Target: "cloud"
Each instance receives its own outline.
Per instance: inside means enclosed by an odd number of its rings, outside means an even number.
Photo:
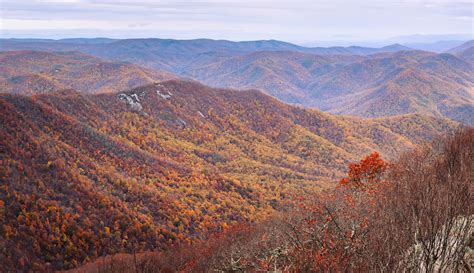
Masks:
[[[63,0],[2,0],[2,28],[12,30],[33,30],[48,29],[52,30],[83,29],[110,31],[115,33],[120,29],[125,37],[128,30],[138,31],[155,35],[166,34],[189,38],[200,37],[239,39],[275,38],[294,41],[301,40],[332,39],[336,37],[354,37],[354,39],[371,39],[418,33],[427,34],[457,33],[461,32],[468,33],[472,32],[472,5],[471,1],[433,0],[326,0],[322,1],[306,0],[283,1],[279,0],[242,0],[238,1],[196,0]]]
[[[79,0],[37,0],[37,2],[42,3],[79,3],[83,1]]]

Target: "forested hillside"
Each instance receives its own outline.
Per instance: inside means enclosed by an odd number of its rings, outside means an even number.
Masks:
[[[473,184],[474,128],[461,128],[453,134],[448,134],[402,155],[397,159],[387,163],[376,151],[348,165],[347,176],[341,179],[337,187],[318,194],[303,194],[288,199],[282,211],[255,225],[244,224],[230,228],[204,242],[193,245],[183,243],[166,251],[147,252],[135,255],[122,254],[105,257],[72,271],[76,273],[141,272],[269,272],[384,272],[472,272],[474,263],[473,247],[474,235],[474,206],[472,202]]]
[[[126,92],[90,95],[68,90],[30,96],[2,94],[0,98],[1,149],[0,196],[1,235],[7,240],[0,240],[2,268],[9,270],[22,269],[26,270],[69,269],[108,254],[164,249],[177,242],[194,242],[206,238],[208,234],[225,230],[239,223],[260,222],[279,209],[283,201],[301,193],[316,193],[331,186],[342,176],[347,164],[373,151],[379,151],[386,160],[437,135],[452,131],[457,125],[449,120],[413,115],[367,120],[334,116],[317,111],[287,105],[258,91],[239,91],[210,88],[194,82],[170,81],[140,87]]]
[[[447,118],[468,124],[474,124],[474,78],[472,40],[445,53],[437,53],[415,50],[399,45],[393,45],[380,48],[348,47],[308,48],[273,40],[238,42],[222,40],[200,39],[192,40],[150,39],[96,40],[92,39],[62,40],[37,40],[3,39],[0,47],[2,62],[0,78],[0,87],[9,92],[42,92],[59,88],[70,88],[85,92],[99,92],[115,90],[124,90],[156,81],[175,78],[172,74],[200,81],[213,87],[244,89],[258,89],[285,102],[316,108],[326,112],[364,117],[384,117],[408,114],[420,114]],[[8,52],[13,50],[42,50],[50,53],[33,53],[28,51]]]
[[[0,93],[10,93],[28,95],[51,92],[62,89],[69,89],[71,88],[84,93],[93,93],[112,92],[118,90],[124,90],[160,81],[178,78],[171,73],[155,70],[146,69],[129,63],[107,61],[77,52],[52,52],[30,51],[12,51],[10,52],[0,52]]]
[[[185,75],[199,80],[212,86],[242,88],[257,88],[286,102],[299,104],[308,107],[315,107],[328,112],[366,117],[381,117],[412,113],[416,113],[440,117],[446,117],[473,125],[474,109],[474,79],[472,58],[469,54],[473,48],[461,52],[456,56],[445,53],[441,54],[419,51],[404,51],[393,53],[384,53],[367,56],[347,56],[335,55],[325,56],[292,52],[260,52],[231,58],[186,71]]]

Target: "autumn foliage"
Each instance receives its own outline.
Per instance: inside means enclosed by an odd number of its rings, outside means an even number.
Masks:
[[[381,182],[382,176],[386,169],[388,164],[382,160],[378,152],[374,152],[364,158],[358,163],[349,163],[349,170],[347,176],[340,181],[340,185],[363,190],[370,188]]]
[[[350,187],[339,187],[339,195],[318,193],[333,186],[344,173],[346,164],[373,150],[379,150],[385,156],[393,156],[398,152],[390,144],[392,139],[403,139],[399,146],[406,148],[436,133],[451,130],[450,123],[434,119],[426,119],[429,129],[419,128],[420,120],[412,117],[366,121],[353,118],[335,117],[316,111],[286,105],[257,91],[238,91],[214,89],[190,82],[174,81],[135,89],[122,93],[140,103],[141,108],[133,108],[117,94],[85,95],[69,90],[30,97],[1,94],[0,99],[0,201],[0,260],[5,270],[44,271],[74,268],[107,255],[170,251],[181,246],[197,246],[183,260],[183,266],[192,266],[187,261],[199,262],[203,268],[267,269],[296,263],[304,265],[304,252],[324,257],[359,246],[367,240],[365,214],[339,214],[348,211]],[[313,234],[314,240],[287,240],[287,230],[277,229],[271,219],[279,215],[278,225],[293,227],[293,234]],[[363,202],[365,192],[354,191],[354,207],[367,210],[372,209],[371,203]],[[349,253],[322,260],[317,265],[331,267]],[[240,259],[235,257],[235,251],[248,254]],[[324,249],[311,242],[323,242]],[[400,124],[412,131],[400,130]],[[212,248],[202,242],[214,242]],[[333,232],[338,225],[341,231]],[[342,242],[339,238],[351,238]]]
[[[472,242],[472,229],[474,208],[472,204],[472,158],[474,154],[474,129],[463,129],[454,136],[439,140],[424,148],[406,154],[388,166],[377,154],[371,154],[359,162],[350,165],[350,169],[364,169],[363,174],[374,173],[373,169],[377,169],[378,179],[386,181],[378,192],[362,191],[358,188],[342,186],[318,196],[295,197],[281,213],[257,225],[236,227],[195,246],[166,253],[154,253],[141,256],[135,264],[131,256],[113,256],[77,270],[76,272],[113,272],[111,266],[119,266],[125,272],[151,272],[139,270],[145,266],[153,273],[152,266],[163,269],[163,264],[169,263],[171,271],[193,272],[232,271],[257,272],[266,271],[299,272],[382,272],[386,271],[405,272],[472,272],[472,256],[468,253]],[[163,257],[172,255],[183,254],[177,263]],[[347,201],[348,195],[353,200]]]

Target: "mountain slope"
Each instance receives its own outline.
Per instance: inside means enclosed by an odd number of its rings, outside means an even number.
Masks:
[[[437,40],[439,41],[429,42],[422,42],[406,43],[405,45],[413,49],[419,50],[428,51],[439,53],[444,52],[465,43],[465,40]]]
[[[456,54],[470,48],[474,47],[474,40],[470,40],[458,46],[452,48],[446,51],[446,53]]]
[[[447,51],[446,52],[454,55],[463,60],[472,64],[474,64],[474,40],[470,40],[456,47],[452,48]]]
[[[408,50],[409,48],[396,44],[380,48],[371,48],[354,46],[348,47],[318,47],[312,48],[304,47],[285,42],[274,40],[248,41],[238,42],[223,40],[199,39],[189,40],[155,39],[98,40],[94,39],[38,40],[5,39],[1,40],[0,50],[17,50],[78,51],[98,57],[116,61],[126,61],[154,69],[164,70],[179,74],[196,67],[220,61],[229,58],[260,51],[289,51],[325,55],[365,55],[384,52],[396,52],[402,50]]]
[[[150,83],[175,78],[171,73],[146,69],[131,64],[106,61],[77,52],[57,52],[53,53],[49,52],[31,51],[13,51],[9,52],[0,52],[0,91],[6,93],[31,94],[50,92],[54,90],[70,88],[87,93],[91,93],[110,92],[114,90],[124,90]]]
[[[108,254],[164,248],[177,241],[193,241],[237,223],[259,221],[279,207],[280,203],[301,191],[310,192],[333,186],[330,182],[341,176],[346,164],[373,150],[378,150],[387,158],[392,158],[402,151],[454,128],[455,124],[447,120],[411,115],[390,118],[366,120],[346,117],[336,117],[317,111],[286,105],[258,91],[240,91],[213,89],[193,82],[171,81],[137,88],[123,93],[90,95],[67,90],[28,97],[8,94],[0,95],[1,180],[5,182],[0,187],[1,233],[7,240],[0,240],[2,268],[39,270],[71,268],[91,259]]]
[[[161,69],[204,82],[210,86],[244,89],[257,88],[283,101],[321,109],[328,112],[366,117],[378,117],[417,113],[449,118],[470,124],[474,123],[474,109],[473,96],[474,80],[472,50],[467,43],[457,49],[456,56],[445,53],[441,54],[419,51],[405,51],[406,47],[394,45],[378,49],[357,47],[307,48],[275,40],[242,42],[202,39],[193,40],[147,39],[103,40],[67,40],[3,40],[2,49],[21,48],[37,48],[41,50],[75,50],[110,60],[126,61],[154,69]],[[88,68],[86,63],[96,63],[100,61],[85,59],[84,64],[73,65],[92,75],[81,75],[75,83],[77,72],[61,74],[59,81],[51,65],[48,73],[18,74],[25,65],[21,62],[4,61],[4,78],[0,82],[4,89],[11,88],[10,92],[41,92],[63,88],[71,88],[81,91],[91,92],[124,89],[172,77],[161,72],[155,72],[121,63],[121,67],[95,64]],[[38,64],[47,65],[55,62],[38,55]],[[63,64],[69,60],[55,61]],[[89,83],[81,78],[90,79]],[[13,53],[1,53],[8,56]]]
[[[195,69],[183,74],[188,77],[194,78],[213,86],[223,87],[244,88],[255,88],[266,91],[270,94],[286,102],[296,103],[304,101],[307,96],[306,88],[314,78],[327,74],[341,66],[365,59],[363,57],[350,55],[349,56],[337,55],[326,56],[295,52],[285,51],[267,52],[257,52],[232,58]]]
[[[410,113],[419,113],[442,117],[446,117],[472,124],[474,123],[474,71],[471,63],[450,54],[438,54],[420,51],[403,51],[395,53],[384,53],[367,56],[326,56],[289,52],[259,52],[233,58],[189,71],[186,75],[214,86],[244,88],[258,88],[286,102],[296,103],[334,113],[355,115],[365,117],[374,117],[389,116]]]

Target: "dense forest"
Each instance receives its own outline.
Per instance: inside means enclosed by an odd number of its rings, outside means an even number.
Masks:
[[[102,40],[92,44],[93,39],[79,39],[75,41],[35,40],[0,40],[0,50],[5,51],[0,56],[0,87],[6,92],[20,92],[25,94],[53,90],[52,86],[72,88],[89,93],[101,91],[123,90],[148,83],[152,80],[161,80],[182,77],[197,80],[210,86],[243,89],[258,89],[287,103],[293,103],[336,114],[352,115],[369,118],[394,116],[412,113],[448,118],[474,126],[474,99],[473,95],[474,81],[473,45],[472,40],[447,52],[439,53],[416,50],[397,44],[377,49],[358,47],[307,48],[279,41],[263,41],[235,42],[205,39],[190,40],[148,39]]]
[[[137,255],[118,255],[104,258],[73,271],[77,273],[84,272],[308,272],[472,272],[473,267],[474,229],[473,177],[474,153],[474,128],[464,128],[452,135],[446,136],[415,150],[405,153],[392,162],[385,162],[376,151],[358,162],[349,164],[347,176],[341,179],[337,188],[314,195],[292,196],[280,212],[256,225],[238,225],[212,237],[206,242],[195,245],[180,245],[166,252],[153,252]]]
[[[0,87],[1,93],[7,93],[27,95],[46,93],[68,88],[84,93],[96,93],[115,92],[118,90],[124,90],[167,79],[172,79],[177,77],[169,73],[156,70],[151,70],[127,63],[107,61],[77,52],[59,52],[23,51],[0,51]]]
[[[0,273],[222,273],[226,272],[319,273],[445,273],[474,273],[474,0],[276,0],[0,0]]]
[[[398,154],[416,147],[438,135],[453,132],[457,125],[450,120],[414,115],[364,120],[351,117],[337,117],[314,110],[287,105],[258,91],[239,91],[210,88],[194,82],[176,80],[136,88],[127,92],[91,95],[66,90],[31,96],[0,94],[0,149],[0,222],[0,262],[4,270],[43,271],[74,268],[103,256],[119,253],[138,253],[163,250],[188,244],[199,245],[206,241],[215,246],[203,246],[202,258],[217,252],[225,255],[235,247],[219,250],[221,237],[246,247],[261,243],[280,244],[278,240],[270,240],[265,230],[272,229],[274,214],[295,215],[295,228],[313,230],[304,224],[305,215],[285,212],[306,206],[306,200],[322,202],[317,196],[325,196],[346,206],[363,202],[363,210],[372,210],[369,204],[382,201],[374,199],[364,200],[374,189],[359,190],[356,196],[351,196],[348,186],[346,196],[321,193],[335,186],[343,176],[348,164],[376,151],[386,160],[395,160]],[[309,247],[317,253],[316,245],[301,245],[290,250],[301,250],[297,263],[301,266],[317,266],[305,263],[304,250]],[[250,266],[256,271],[260,268],[250,258],[229,256],[240,261],[235,266]],[[313,203],[306,213],[319,223],[328,215],[310,214],[322,210]],[[331,229],[335,224],[324,225],[330,237],[342,236],[350,225],[336,233]],[[259,242],[244,242],[225,235],[249,238],[263,236]],[[326,251],[340,251],[341,242],[335,241],[335,246]],[[287,264],[279,259],[269,261],[279,267]],[[234,266],[222,260],[222,264],[208,267]],[[355,261],[341,266],[359,267]],[[352,182],[350,176],[347,185],[356,185],[363,182]],[[360,228],[364,220],[354,219]],[[252,253],[256,250],[237,250],[243,253]],[[356,232],[357,236],[365,234],[365,229]],[[246,230],[260,235],[247,236]],[[330,211],[339,207],[327,204]],[[283,241],[281,247],[294,242]],[[193,266],[200,266],[201,261],[196,260]],[[320,264],[330,269],[332,264]],[[192,266],[187,262],[178,266]],[[359,214],[346,217],[364,217]],[[361,236],[358,241],[367,242]]]

